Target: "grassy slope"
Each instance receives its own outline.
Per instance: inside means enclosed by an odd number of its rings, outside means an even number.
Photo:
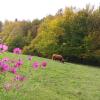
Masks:
[[[23,85],[17,90],[14,88],[7,92],[2,88],[4,83],[9,82],[10,79],[14,77],[14,75],[10,73],[6,73],[6,75],[1,75],[0,78],[0,100],[100,100],[100,69],[98,68],[81,65],[73,64],[69,63],[61,64],[61,63],[46,59],[42,58],[35,57],[34,56],[33,61],[40,61],[46,60],[48,63],[48,65],[46,69],[44,70],[40,69],[36,71],[32,70],[32,69],[28,61],[27,60],[25,55],[22,55],[24,56],[20,56],[24,59],[25,63],[20,70],[19,73],[26,75],[27,79],[27,80],[22,83],[20,81],[19,84]],[[12,54],[8,53],[6,53],[0,56],[1,57],[7,56],[10,57],[15,58],[16,56]],[[32,74],[31,75],[29,71],[31,71]]]

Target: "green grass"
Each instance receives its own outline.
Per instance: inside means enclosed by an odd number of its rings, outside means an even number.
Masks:
[[[8,82],[9,84],[10,80],[15,76],[13,74],[8,72],[5,74],[1,74],[0,77],[0,100],[100,100],[100,69],[95,67],[82,65],[67,63],[63,64],[58,62],[47,59],[36,57],[34,56],[32,61],[40,61],[38,62],[44,61],[44,60],[48,62],[48,65],[46,69],[45,70],[41,69],[40,69],[36,71],[33,70],[29,62],[28,60],[27,62],[27,56],[23,55],[20,56],[24,59],[24,61],[25,63],[19,71],[19,73],[26,76],[27,78],[27,80],[26,80],[17,84],[22,85],[17,89],[13,87],[11,90],[7,91],[3,88],[3,84]],[[1,55],[0,54],[0,58],[5,57],[17,58],[18,57],[13,54],[9,53],[5,53]],[[30,73],[31,71],[31,75]]]

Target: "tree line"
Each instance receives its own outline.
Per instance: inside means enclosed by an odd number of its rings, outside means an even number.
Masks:
[[[100,65],[100,7],[99,7],[96,9],[95,9],[89,5],[87,5],[86,8],[82,9],[78,9],[78,10],[72,7],[68,8],[67,6],[65,9],[59,9],[57,13],[54,15],[49,15],[40,20],[39,19],[35,19],[32,21],[17,21],[19,20],[11,21],[5,21],[5,23],[0,22],[0,37],[2,37],[3,43],[7,44],[9,46],[9,50],[10,52],[14,49],[12,48],[18,47],[22,49],[24,54],[30,54],[51,58],[52,54],[54,54],[54,53],[63,55],[64,59],[67,61],[75,62],[80,63],[91,64],[96,65]]]

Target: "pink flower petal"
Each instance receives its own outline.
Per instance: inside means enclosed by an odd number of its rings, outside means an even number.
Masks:
[[[35,70],[37,70],[39,67],[40,66],[38,62],[34,62],[33,65],[32,65]]]

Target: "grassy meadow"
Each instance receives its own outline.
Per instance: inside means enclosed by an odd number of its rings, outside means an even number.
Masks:
[[[20,69],[19,68],[18,72],[26,77],[26,80],[22,81],[13,81],[12,83],[12,80],[14,76],[15,75],[9,72],[5,73],[4,73],[0,75],[0,100],[100,100],[100,68],[90,66],[74,64],[70,63],[62,63],[48,59],[38,57],[34,56],[33,57],[32,61],[29,62],[26,55],[20,55],[23,59],[24,63]],[[41,61],[46,61],[48,64],[45,70],[40,68],[38,70],[34,70],[31,65],[34,61],[43,62]],[[16,54],[6,53],[0,55],[0,58],[7,57],[13,58],[14,59],[18,57]],[[8,91],[5,90],[4,85],[4,84],[8,83],[13,85],[11,89]]]

